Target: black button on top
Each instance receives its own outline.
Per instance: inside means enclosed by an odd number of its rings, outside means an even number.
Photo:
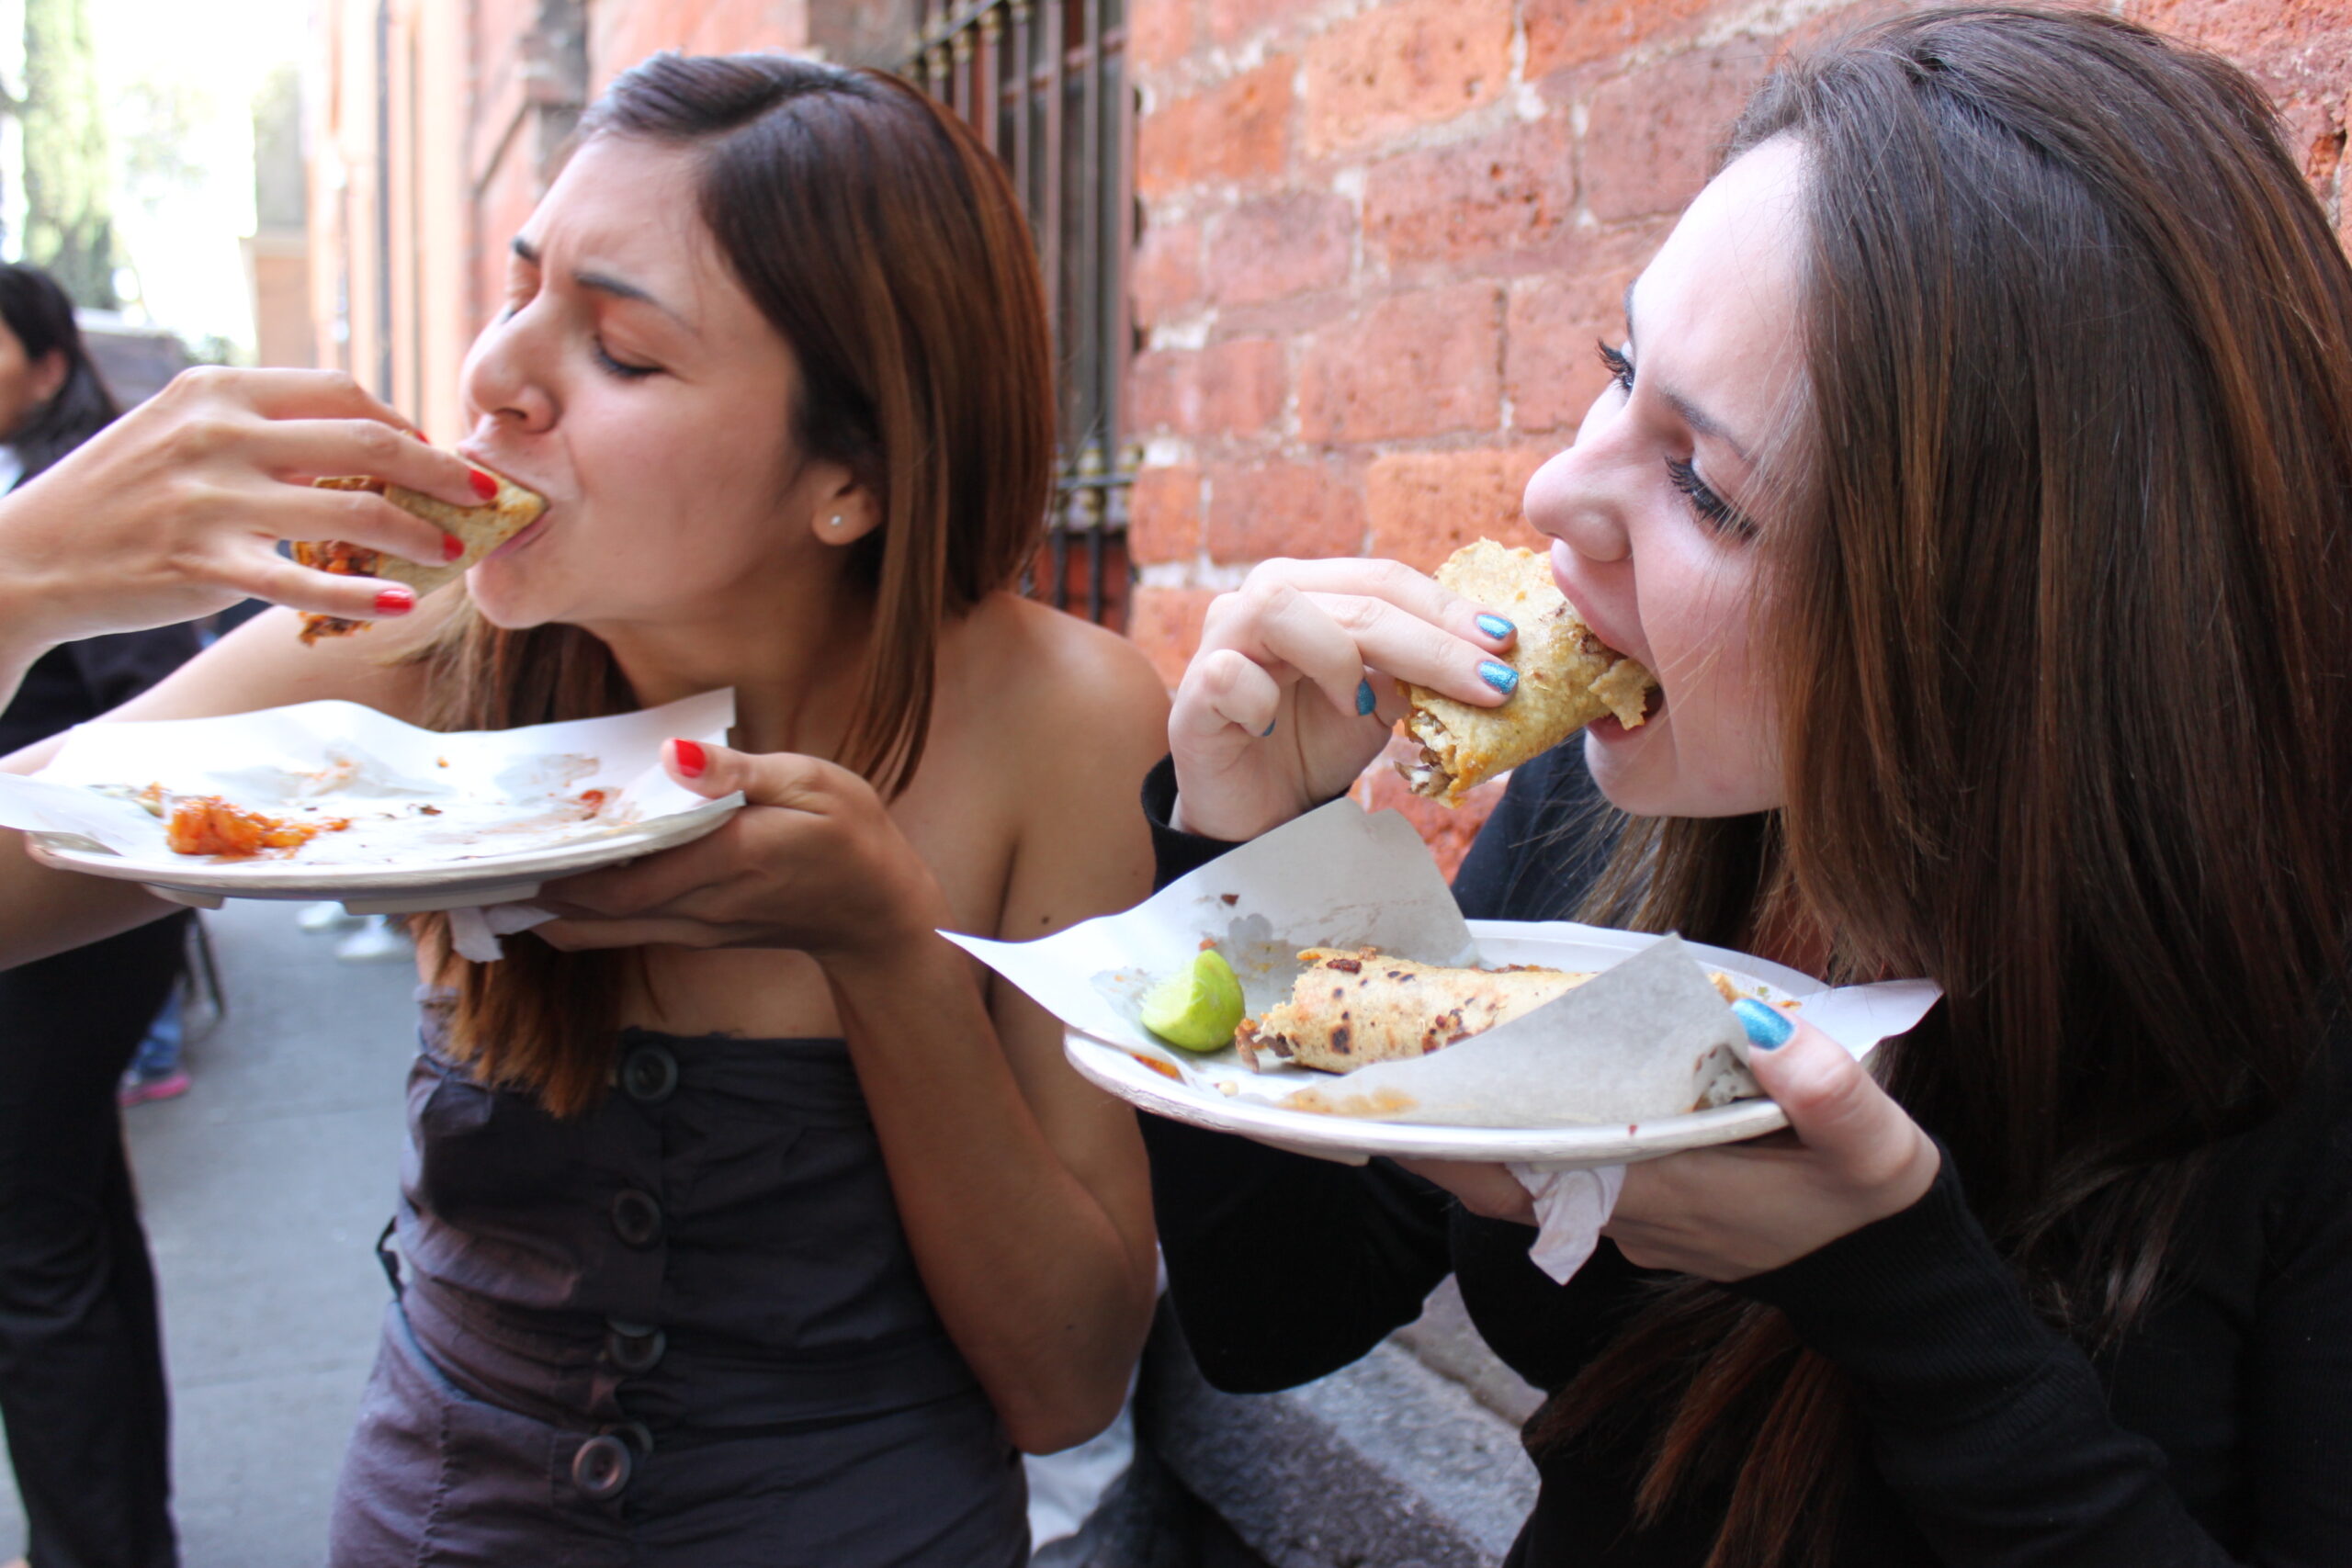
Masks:
[[[614,1496],[626,1487],[631,1477],[634,1461],[628,1444],[618,1437],[605,1433],[585,1440],[576,1451],[571,1468],[571,1479],[581,1491],[593,1499],[603,1500]]]
[[[651,1325],[618,1320],[608,1320],[608,1333],[605,1345],[605,1356],[615,1367],[626,1373],[639,1374],[653,1369],[666,1352],[666,1335],[659,1328]]]
[[[621,1088],[629,1098],[642,1104],[658,1104],[667,1100],[676,1089],[679,1079],[679,1065],[675,1055],[663,1045],[645,1043],[631,1050],[623,1060],[620,1074]]]
[[[660,1207],[653,1198],[643,1191],[632,1189],[620,1191],[613,1201],[611,1213],[613,1226],[618,1238],[632,1247],[648,1247],[658,1242],[662,1235],[663,1220]]]

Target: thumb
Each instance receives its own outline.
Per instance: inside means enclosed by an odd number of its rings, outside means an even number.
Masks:
[[[749,804],[817,810],[841,796],[840,781],[856,780],[857,775],[814,758],[793,753],[757,754],[689,739],[673,739],[665,743],[662,759],[666,772],[684,787],[712,800],[740,790]]]
[[[1815,1027],[1757,1001],[1744,1000],[1734,1007],[1751,1041],[1747,1065],[1767,1094],[1781,1107],[1800,1141],[1842,1166],[1863,1167],[1874,1162],[1891,1148],[1908,1145],[1909,1118],[1844,1047]]]
[[[662,761],[666,773],[684,788],[709,798],[718,798],[741,787],[738,780],[743,757],[730,749],[688,739],[672,739],[664,744]]]

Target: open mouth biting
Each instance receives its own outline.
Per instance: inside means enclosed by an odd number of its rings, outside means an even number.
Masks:
[[[484,563],[510,557],[525,548],[545,532],[549,523],[549,513],[544,513],[536,521],[483,558]]]
[[[1654,683],[1646,691],[1642,715],[1642,725],[1631,728],[1613,713],[1594,720],[1587,726],[1587,731],[1607,740],[1622,739],[1638,730],[1646,731],[1667,706],[1663,688]]]

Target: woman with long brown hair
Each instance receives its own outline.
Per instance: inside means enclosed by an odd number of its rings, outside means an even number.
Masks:
[[[373,582],[375,629],[305,649],[283,612],[243,626],[121,716],[178,717],[342,696],[420,723],[489,728],[624,711],[725,686],[738,694],[733,748],[672,742],[665,762],[686,787],[752,803],[697,844],[548,887],[561,915],[484,966],[456,959],[437,921],[424,931],[424,1046],[410,1079],[411,1145],[389,1264],[398,1288],[335,1508],[334,1562],[1018,1563],[1027,1551],[1018,1455],[1081,1441],[1116,1413],[1152,1307],[1155,1269],[1145,1162],[1132,1117],[1068,1069],[1051,1018],[979,975],[937,929],[1031,936],[1131,902],[1148,886],[1148,840],[1128,804],[1159,744],[1166,697],[1142,657],[1120,639],[1014,595],[1049,505],[1054,430],[1044,296],[1009,179],[971,133],[900,81],[777,56],[656,57],[617,79],[513,248],[508,297],[467,361],[465,456],[546,495],[546,516],[469,572],[467,592],[413,604]],[[65,482],[104,501],[109,472],[142,496],[176,465],[209,462],[220,474],[155,506],[171,551],[127,539],[119,606],[81,592],[42,517],[0,512],[0,578],[44,569],[87,616],[203,595],[232,577],[331,614],[359,613],[196,505],[222,483],[266,499],[322,471],[328,389],[214,376]],[[0,866],[0,957],[14,962],[165,912],[141,892],[49,873],[12,854]],[[356,406],[370,472],[411,463],[388,412]],[[402,555],[433,548],[362,507],[352,515]],[[35,628],[0,633],[0,668],[21,662]]]
[[[1999,7],[1926,11],[1877,24],[1782,66],[1746,110],[1725,164],[1630,291],[1625,337],[1600,349],[1613,381],[1526,495],[1561,586],[1600,635],[1659,674],[1654,712],[1518,772],[1456,882],[1473,917],[1592,919],[1747,948],[1836,981],[1927,975],[1946,1000],[1865,1071],[1813,1030],[1755,1023],[1757,1076],[1790,1113],[1792,1134],[1632,1167],[1599,1254],[1564,1287],[1528,1261],[1530,1199],[1493,1168],[1341,1168],[1158,1122],[1147,1129],[1175,1305],[1211,1379],[1241,1389],[1303,1382],[1362,1354],[1450,1270],[1487,1340],[1550,1398],[1526,1432],[1544,1485],[1512,1562],[1567,1565],[2335,1563],[2352,1553],[2352,1021],[2344,1017],[2352,833],[2352,271],[2258,91],[2229,65],[2103,15]],[[1216,606],[1171,717],[1172,763],[1147,788],[1170,875],[1339,792],[1385,739],[1354,698],[1398,676],[1477,701],[1496,641],[1471,605],[1381,562],[1272,563]]]

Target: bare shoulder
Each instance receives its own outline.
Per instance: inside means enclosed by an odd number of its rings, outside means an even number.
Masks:
[[[1067,771],[1078,753],[1091,751],[1122,767],[1131,756],[1146,752],[1145,766],[1164,749],[1169,697],[1157,673],[1140,650],[1121,635],[1034,601],[1001,592],[983,603],[958,630],[970,639],[962,678],[981,687],[968,694],[976,707],[989,710],[992,728],[1017,735],[1032,754],[1057,756]]]
[[[1011,854],[995,934],[1023,940],[1135,903],[1149,892],[1152,863],[1149,837],[1137,800],[1143,778],[1166,748],[1168,695],[1147,659],[1125,637],[1044,605],[1001,593],[981,605],[957,627],[959,645],[945,650],[957,698],[968,702],[967,742],[986,762],[979,772],[1009,832]]]

